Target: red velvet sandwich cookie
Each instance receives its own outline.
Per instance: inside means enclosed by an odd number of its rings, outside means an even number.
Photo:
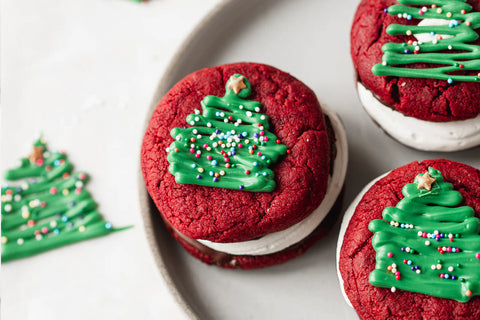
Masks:
[[[321,224],[334,205],[342,190],[347,165],[347,147],[344,129],[337,115],[325,108],[321,109],[315,94],[305,85],[290,75],[270,66],[252,63],[237,63],[199,70],[187,76],[179,82],[162,98],[153,114],[144,137],[141,154],[141,164],[146,187],[170,231],[188,251],[204,262],[228,268],[258,268],[280,263],[301,254],[329,229],[329,225]]]
[[[403,144],[417,149],[431,151],[453,151],[465,149],[480,145],[480,53],[480,42],[478,34],[480,26],[480,0],[463,1],[459,0],[437,1],[413,0],[362,0],[355,15],[351,33],[351,54],[356,72],[358,93],[363,106],[372,119],[388,134]]]
[[[338,275],[345,298],[350,305],[354,307],[361,319],[480,319],[480,171],[465,164],[442,159],[410,163],[381,176],[365,187],[346,211],[340,232],[337,250]]]

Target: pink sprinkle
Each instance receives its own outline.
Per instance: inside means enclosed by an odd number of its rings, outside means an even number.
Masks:
[[[425,231],[422,235],[423,238],[426,238],[427,237],[427,233]]]
[[[398,270],[395,274],[395,276],[400,276],[400,272]]]
[[[269,140],[268,137],[265,136],[264,139],[264,141],[268,141]]]
[[[42,166],[44,162],[43,159],[38,159],[36,162],[36,163],[38,166]]]
[[[190,150],[191,153],[194,153],[195,151],[194,147],[193,149],[192,147]]]
[[[257,156],[261,156],[262,154],[263,153],[259,152],[258,151]]]
[[[227,158],[224,158],[225,162],[229,162],[229,158],[225,157]]]
[[[390,259],[391,258],[393,257],[393,253],[389,252],[388,251],[387,255]]]
[[[423,15],[424,13],[421,9],[419,12],[420,15]]]
[[[449,246],[447,249],[447,252],[451,252],[452,250],[451,246],[450,248]]]
[[[42,227],[41,232],[45,234],[48,233],[49,229],[46,227]]]
[[[205,144],[204,143],[203,148],[207,148],[208,146],[209,145]]]
[[[475,257],[478,259],[480,259],[480,253],[476,253]]]
[[[195,158],[199,158],[200,156],[200,154],[195,154]]]
[[[80,175],[79,173],[79,177],[82,181],[83,180],[86,178],[86,174],[85,173],[81,173]]]
[[[209,154],[207,157],[207,161],[208,159],[210,161],[212,158]]]
[[[243,147],[243,144],[239,143],[241,144],[238,144],[238,147],[241,148]]]
[[[264,136],[262,135],[264,135],[264,131],[260,131],[260,135]]]
[[[442,278],[444,278],[444,274],[442,274],[444,273],[440,274],[440,278],[444,279]]]
[[[76,195],[77,194],[81,194],[82,190],[83,189],[77,188],[75,190]]]
[[[57,190],[58,191],[56,187],[52,187],[50,190],[50,193],[54,195],[57,194]]]

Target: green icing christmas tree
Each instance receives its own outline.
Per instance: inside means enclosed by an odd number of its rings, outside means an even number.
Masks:
[[[261,105],[258,101],[245,100],[251,95],[251,85],[245,77],[239,74],[234,74],[228,81],[226,85],[226,92],[223,97],[207,96],[201,101],[202,113],[196,108],[195,114],[188,115],[186,120],[190,127],[175,128],[171,131],[171,135],[175,140],[168,149],[169,170],[175,177],[176,182],[182,184],[191,184],[251,191],[272,191],[275,187],[274,172],[268,168],[287,152],[287,147],[281,143],[270,130],[269,117],[260,113]]]
[[[1,239],[2,247],[1,257],[3,262],[25,257],[79,241],[108,234],[126,228],[114,229],[110,223],[105,221],[97,210],[97,204],[84,188],[90,177],[85,172],[72,172],[73,166],[64,152],[50,152],[43,140],[39,139],[34,144],[32,152],[27,158],[21,158],[19,167],[6,171],[5,180],[21,180],[18,182],[1,186],[1,203],[2,207],[1,222],[2,235]]]
[[[372,241],[376,254],[376,268],[370,275],[370,283],[376,286],[389,288],[406,290],[465,302],[475,295],[480,295],[480,224],[472,207],[460,206],[462,199],[460,192],[454,190],[451,184],[443,181],[443,177],[439,171],[430,167],[427,173],[417,176],[415,183],[405,185],[403,189],[404,198],[394,207],[389,207],[383,210],[383,220],[373,220],[368,228],[375,233]]]
[[[471,43],[479,38],[476,31],[480,26],[480,12],[471,12],[472,7],[463,0],[438,0],[434,1],[422,0],[397,0],[401,5],[394,5],[388,8],[388,13],[408,20],[415,19],[423,20],[417,26],[395,24],[388,26],[386,32],[392,35],[420,35],[423,39],[427,34],[428,41],[418,41],[410,40],[405,43],[388,43],[383,46],[384,55],[382,59],[382,64],[375,65],[371,71],[376,75],[439,79],[447,80],[449,84],[455,81],[480,81],[480,46]],[[435,64],[435,67],[423,68],[413,67],[419,63]]]

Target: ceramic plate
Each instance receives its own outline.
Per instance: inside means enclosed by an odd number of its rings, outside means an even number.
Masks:
[[[480,148],[454,153],[430,153],[413,150],[399,144],[384,134],[368,117],[360,105],[355,89],[354,73],[349,54],[349,30],[358,1],[278,0],[243,0],[223,2],[196,28],[181,47],[161,81],[152,103],[147,119],[164,93],[185,75],[198,69],[221,64],[242,61],[260,62],[272,65],[290,73],[304,82],[315,91],[320,101],[339,114],[346,127],[350,158],[346,181],[344,208],[370,180],[387,171],[415,160],[431,158],[448,158],[480,168]],[[204,264],[189,255],[170,237],[146,192],[139,174],[139,186],[146,232],[158,265],[172,292],[191,318],[210,319],[351,319],[356,317],[354,312],[343,299],[336,275],[335,264],[336,239],[338,235],[338,224],[327,237],[321,240],[303,256],[282,265],[254,271],[226,270]]]

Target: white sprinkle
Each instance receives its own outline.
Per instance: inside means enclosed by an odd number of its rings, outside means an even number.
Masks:
[[[190,125],[195,125],[195,122],[194,121],[190,121]]]
[[[418,268],[416,271],[417,274],[420,274],[421,272],[420,268],[419,270]]]
[[[430,241],[426,240],[425,243],[426,246],[430,246],[431,242],[430,244]]]
[[[259,106],[258,108],[257,106],[255,109],[255,112],[259,112],[260,110]]]
[[[243,109],[244,107],[245,106],[241,105],[240,104],[239,109]]]
[[[249,118],[250,117],[252,116],[252,112],[248,111],[247,110],[246,114]]]
[[[10,212],[12,208],[13,207],[9,204],[7,204],[4,206],[4,210],[7,212]]]
[[[199,117],[195,117],[194,120],[197,122],[200,120]]]
[[[200,112],[197,108],[196,110],[195,108],[194,113],[198,115],[199,113],[200,115]]]
[[[453,266],[449,266],[448,269],[449,272],[453,272],[454,271],[454,267]]]
[[[75,184],[76,188],[82,188],[84,185],[82,181],[77,181]]]
[[[207,127],[211,127],[213,125],[209,122],[205,125],[207,125]]]
[[[437,264],[436,267],[437,271],[438,270],[442,269],[442,265],[441,264]]]
[[[432,270],[435,270],[436,268],[435,264],[434,266],[433,264],[431,267]]]
[[[394,293],[396,292],[396,287],[391,287],[391,292]]]
[[[18,240],[17,238],[17,243],[18,245],[22,245],[24,242],[25,241],[21,238],[19,238]]]

